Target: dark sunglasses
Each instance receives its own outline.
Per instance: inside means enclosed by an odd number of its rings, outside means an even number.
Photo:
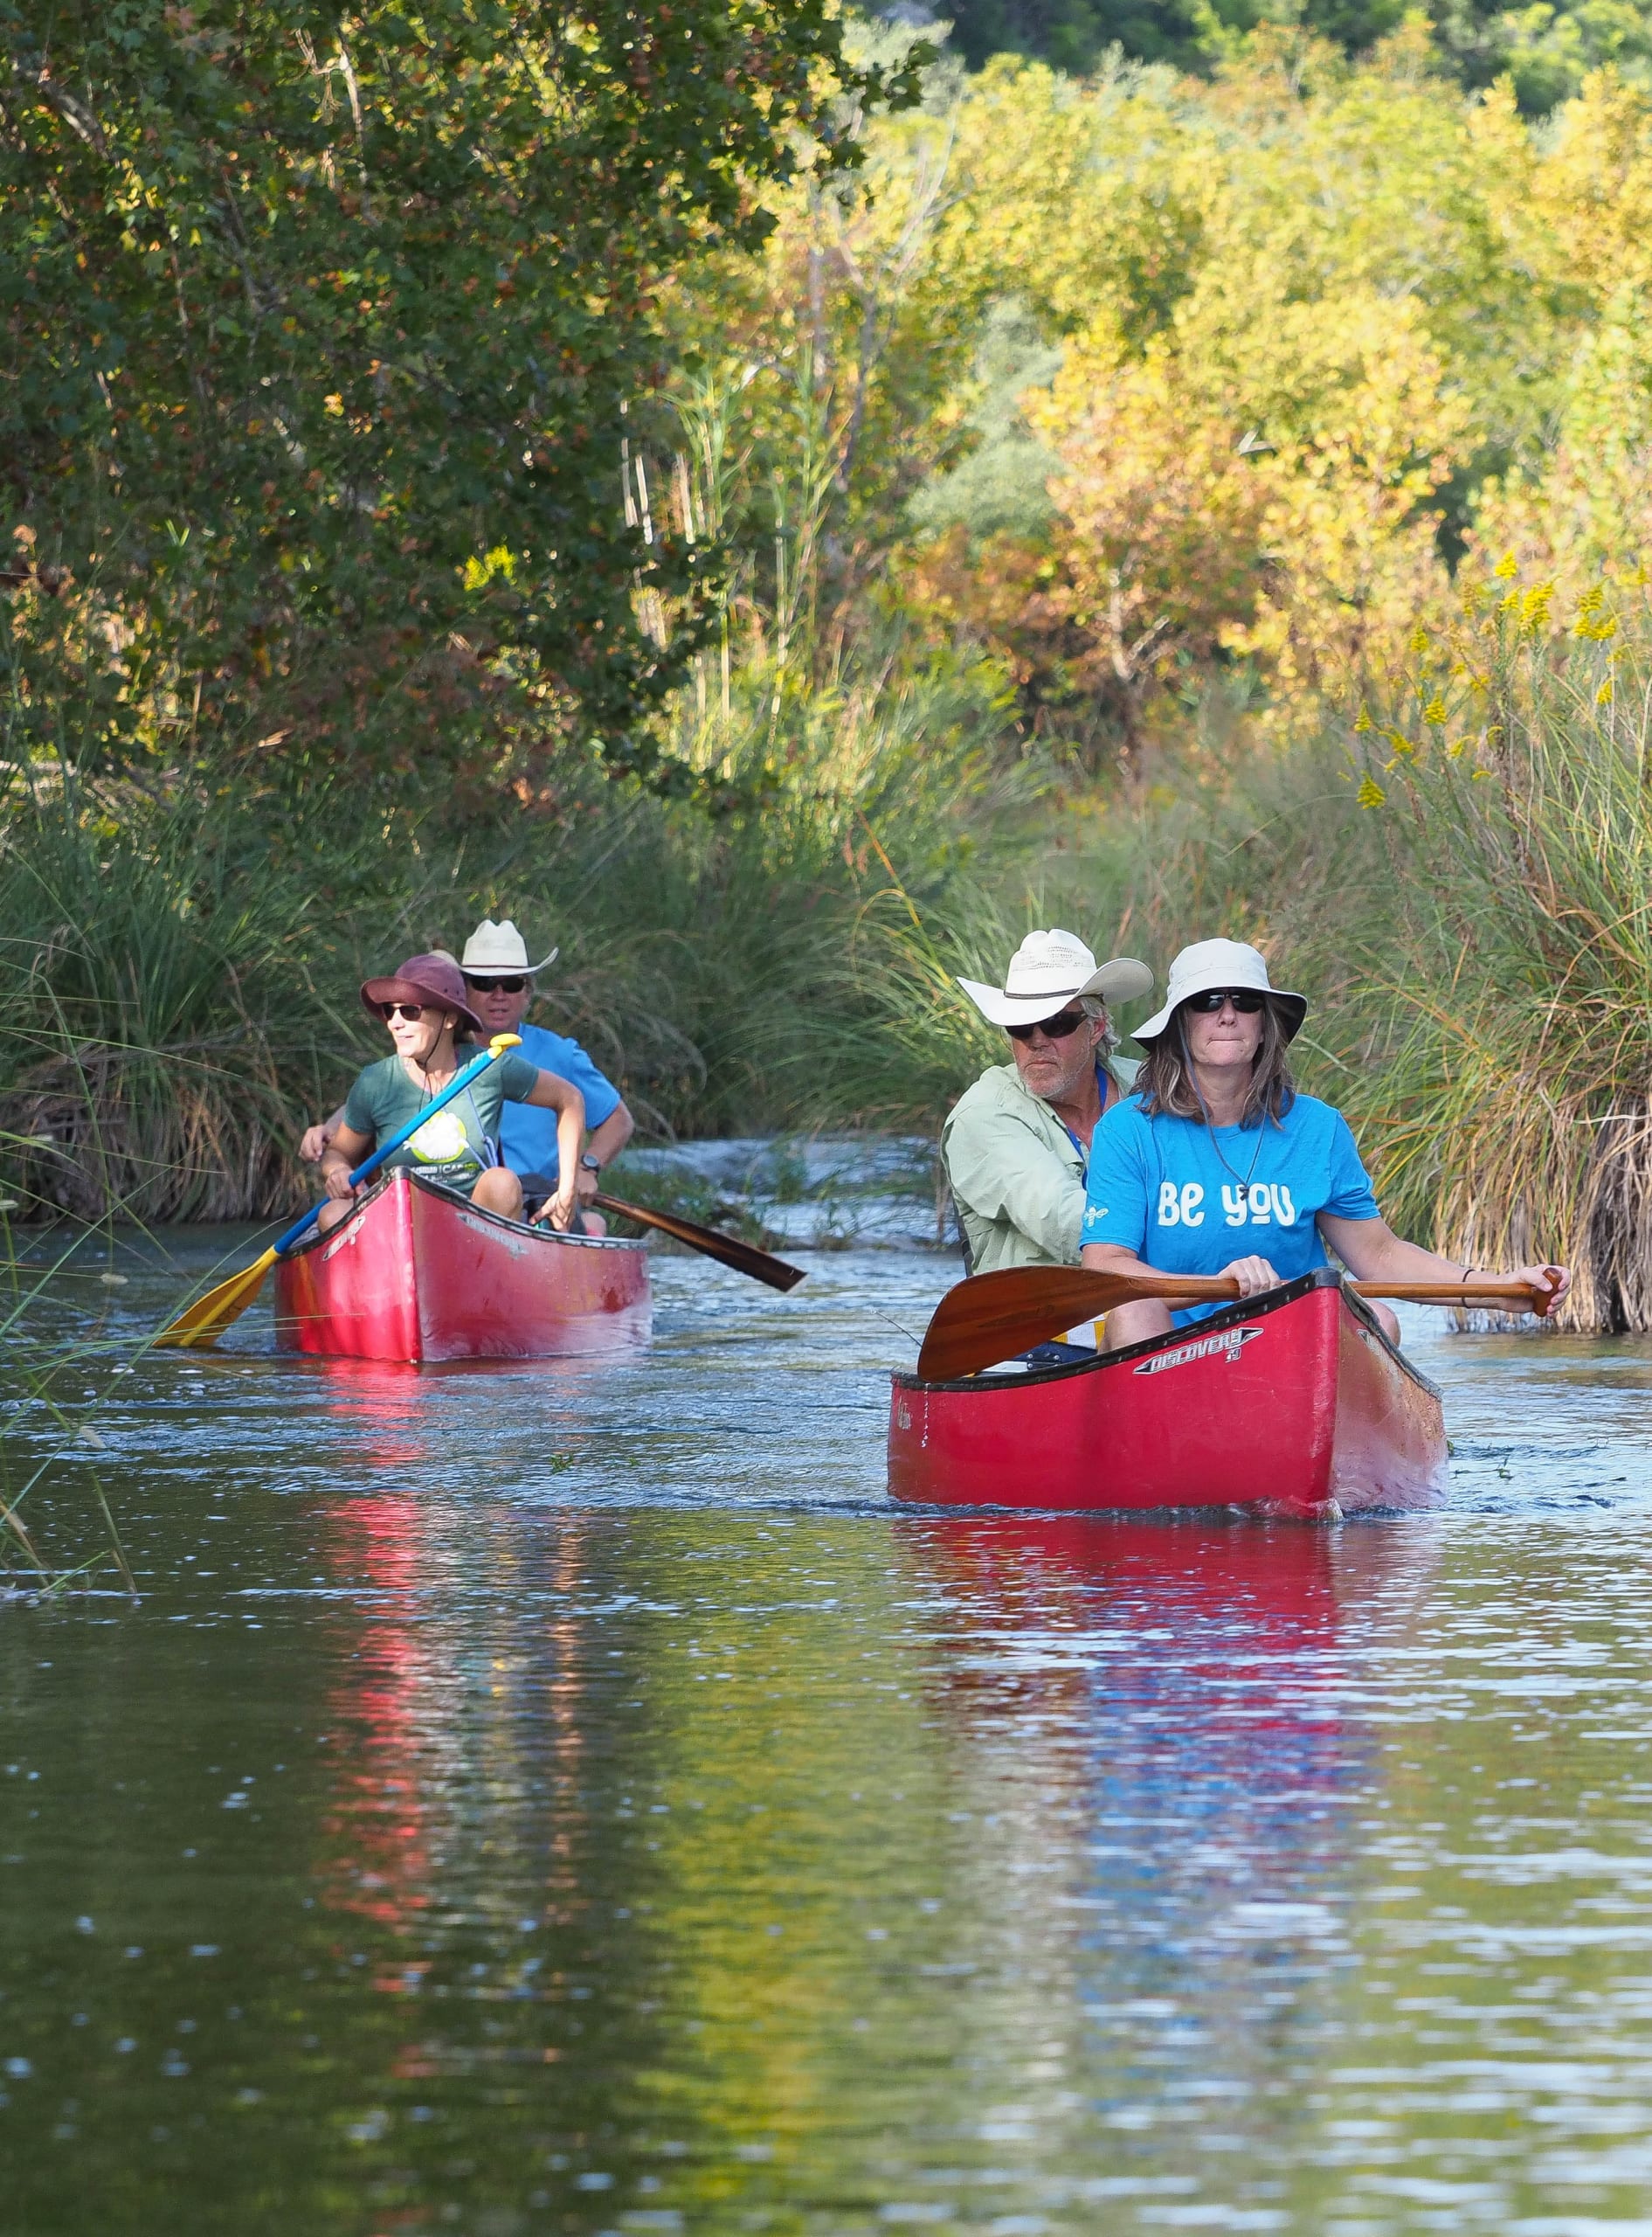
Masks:
[[[377,1005],[380,1015],[387,1024],[398,1021],[418,1022],[424,1014],[423,1007],[416,1003],[385,1001]]]
[[[496,977],[480,977],[465,973],[465,981],[467,987],[480,993],[501,992],[513,994],[522,991],[529,982],[523,975]]]
[[[1206,990],[1186,999],[1185,1006],[1188,1010],[1203,1014],[1213,1014],[1220,1011],[1225,1004],[1230,1003],[1237,1013],[1250,1015],[1264,1009],[1267,996],[1253,990],[1238,989]]]
[[[1035,1032],[1041,1031],[1049,1040],[1062,1040],[1069,1037],[1089,1021],[1082,1010],[1063,1012],[1052,1018],[1030,1023],[1013,1024],[1005,1028],[1010,1037],[1020,1042],[1030,1042]]]

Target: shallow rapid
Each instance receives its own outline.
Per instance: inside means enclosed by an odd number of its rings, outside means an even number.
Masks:
[[[29,1497],[43,1541],[96,1550],[101,1483],[142,1590],[0,1602],[0,2172],[6,2237],[100,2232],[377,2233],[979,2231],[1620,2232],[1652,2228],[1652,1463],[1646,1438],[1652,1346],[1458,1336],[1414,1315],[1413,1354],[1445,1389],[1455,1485],[1440,1514],[1315,1529],[1219,1520],[1040,1520],[902,1513],[882,1493],[887,1368],[905,1362],[954,1264],[932,1253],[803,1252],[812,1278],[784,1299],[696,1259],[656,1258],[656,1342],[621,1363],[413,1372],[275,1358],[266,1302],[217,1355],[151,1357],[123,1378],[89,1445]],[[75,1276],[59,1311],[113,1340],[162,1316],[179,1270],[136,1250],[119,1289]],[[33,1408],[8,1416],[9,1474],[48,1437]],[[223,1236],[168,1244],[200,1271]]]

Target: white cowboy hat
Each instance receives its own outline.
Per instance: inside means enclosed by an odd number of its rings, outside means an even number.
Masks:
[[[554,961],[560,950],[554,947],[540,964],[529,964],[525,943],[511,919],[498,922],[484,918],[467,939],[460,962],[461,970],[467,973],[521,973],[530,976]]]
[[[1270,997],[1280,1015],[1288,1042],[1295,1037],[1306,1016],[1307,1001],[1301,994],[1272,988],[1265,959],[1255,946],[1222,938],[1214,938],[1190,945],[1179,952],[1171,965],[1165,1004],[1155,1015],[1134,1029],[1131,1036],[1139,1043],[1149,1044],[1164,1032],[1178,1006],[1197,994],[1221,989],[1253,990]]]
[[[1092,951],[1073,933],[1054,928],[1029,932],[1008,965],[1002,989],[960,977],[957,982],[988,1022],[997,1026],[1038,1022],[1055,1015],[1079,996],[1096,996],[1109,1005],[1137,999],[1151,991],[1154,974],[1143,964],[1130,958],[1114,958],[1098,968]]]

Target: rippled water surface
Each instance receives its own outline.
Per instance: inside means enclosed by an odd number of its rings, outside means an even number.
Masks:
[[[107,1492],[142,1591],[0,1604],[0,2227],[10,2237],[62,2233],[738,2232],[1597,2231],[1652,2230],[1652,1472],[1646,1440],[1652,1351],[1636,1345],[1448,1337],[1420,1324],[1413,1349],[1447,1391],[1456,1481],[1441,1514],[1336,1528],[923,1518],[892,1511],[881,1491],[886,1382],[953,1269],[937,1257],[869,1251],[809,1257],[809,1284],[783,1299],[695,1260],[656,1260],[657,1341],[626,1363],[422,1374],[271,1357],[266,1304],[220,1357],[152,1359],[127,1377],[92,1449],[30,1497],[43,1541],[97,1544],[93,1478]],[[121,1291],[84,1278],[63,1310],[144,1326],[176,1292],[176,1273],[133,1264]],[[10,1416],[10,1472],[44,1428]]]

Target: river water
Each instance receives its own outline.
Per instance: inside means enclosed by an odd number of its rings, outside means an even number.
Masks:
[[[881,1478],[887,1382],[955,1268],[933,1253],[805,1253],[811,1280],[784,1299],[698,1260],[656,1260],[657,1340],[627,1362],[418,1374],[275,1359],[265,1304],[218,1356],[151,1358],[118,1382],[96,1435],[29,1497],[43,1546],[96,1548],[100,1484],[142,1589],[0,1603],[0,2223],[8,2237],[121,2232],[399,2237],[409,2232],[980,2233],[1652,2231],[1652,1466],[1646,1439],[1652,1350],[1636,1344],[1448,1336],[1417,1316],[1413,1351],[1446,1390],[1456,1473],[1441,1513],[1338,1527],[916,1517],[889,1507]],[[78,1275],[57,1288],[61,1332],[152,1326],[177,1292],[178,1270],[135,1250],[119,1290]],[[7,1479],[46,1444],[38,1411],[11,1415]],[[169,1243],[175,1262],[202,1266],[222,1238]],[[93,1360],[61,1395],[106,1387]]]

